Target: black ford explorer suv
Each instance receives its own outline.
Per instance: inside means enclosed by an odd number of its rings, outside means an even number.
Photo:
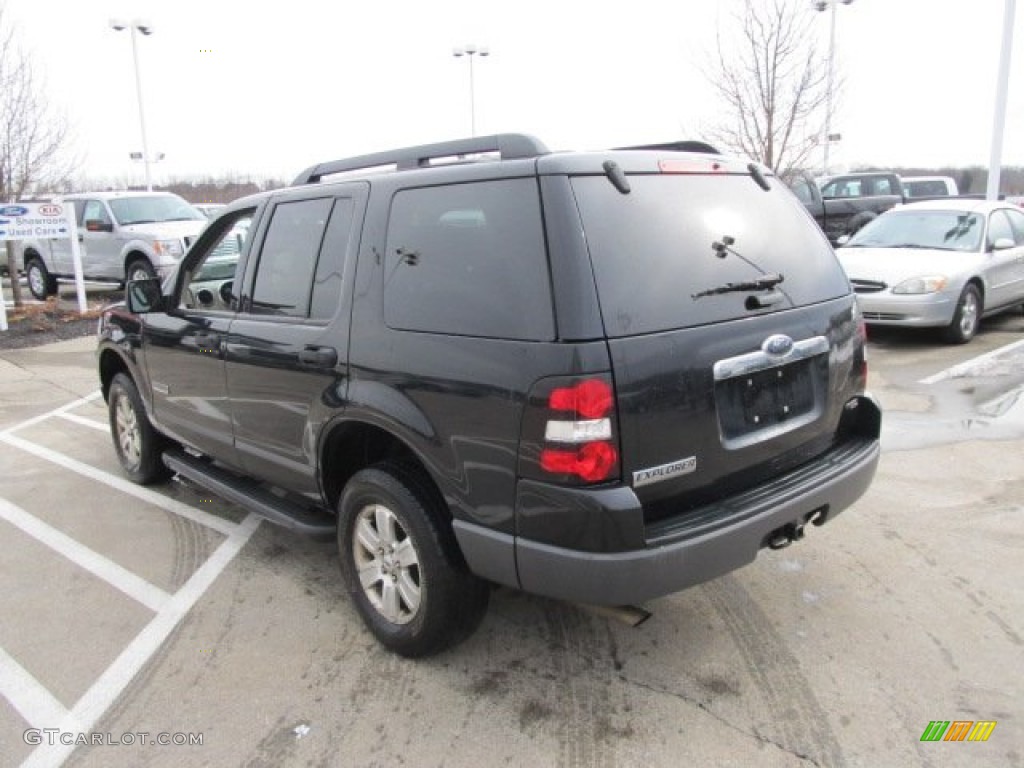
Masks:
[[[343,576],[361,616],[381,643],[404,656],[421,656],[452,646],[475,630],[487,606],[490,582],[583,604],[628,605],[677,591],[749,564],[763,547],[782,547],[849,507],[869,487],[879,456],[880,409],[866,393],[865,332],[849,284],[823,235],[790,191],[764,168],[709,152],[676,151],[674,146],[581,153],[552,153],[533,137],[507,134],[397,150],[313,166],[292,187],[235,201],[214,219],[167,281],[131,281],[124,306],[110,308],[101,320],[98,359],[117,455],[130,478],[146,484],[176,473],[294,530],[337,538]]]

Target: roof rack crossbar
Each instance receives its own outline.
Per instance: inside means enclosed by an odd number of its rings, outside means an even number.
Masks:
[[[496,134],[491,135],[391,150],[317,164],[306,169],[293,182],[294,186],[317,183],[326,175],[392,165],[399,171],[429,166],[432,159],[498,152],[502,160],[531,158],[550,153],[548,149],[539,139],[525,134]]]

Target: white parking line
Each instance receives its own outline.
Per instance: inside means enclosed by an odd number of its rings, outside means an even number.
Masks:
[[[0,438],[17,431],[41,422],[48,419],[79,407],[101,397],[102,392],[98,390],[84,397],[53,410],[27,420],[0,432]]]
[[[59,701],[10,655],[0,649],[0,693],[29,724],[38,728],[55,728],[63,732],[84,733],[94,727],[188,612],[246,544],[261,522],[260,516],[249,514],[238,524],[219,518],[13,434],[17,431],[56,416],[95,429],[109,431],[106,424],[69,412],[99,397],[101,393],[96,392],[0,432],[0,443],[12,446],[169,512],[224,534],[226,538],[180,589],[171,595],[78,542],[8,501],[0,498],[0,517],[52,549],[153,610],[156,615],[69,711]],[[77,745],[45,742],[36,748],[22,764],[23,768],[41,766],[52,768],[60,767]]]
[[[110,432],[110,427],[108,423],[80,416],[74,413],[68,412],[63,412],[55,415],[62,419],[84,426],[108,433]]]
[[[977,368],[979,364],[1006,354],[1024,345],[1024,339],[1001,347],[958,364],[919,381],[918,383],[929,385],[951,378],[955,378],[970,374],[973,369]]]
[[[246,544],[259,525],[260,517],[250,513],[207,560],[178,591],[80,699],[63,720],[51,724],[62,731],[78,732],[89,731],[159,648],[181,620]],[[36,748],[22,764],[22,768],[58,768],[75,749],[75,745],[53,744],[44,743]]]
[[[49,727],[49,723],[70,722],[70,713],[60,702],[13,658],[0,647],[0,693],[31,727],[38,728]]]
[[[160,610],[171,597],[168,593],[153,585],[114,562],[106,558],[30,514],[7,500],[0,498],[0,518],[7,521],[38,541],[155,612]]]
[[[136,485],[122,478],[73,459],[50,449],[8,433],[0,433],[0,443],[6,443],[89,478],[103,483],[115,489],[184,518],[188,519],[224,534],[231,535],[237,528],[236,524],[162,495],[145,487]]]

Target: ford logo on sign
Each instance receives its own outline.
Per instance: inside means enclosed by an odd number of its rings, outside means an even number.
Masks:
[[[55,217],[60,216],[62,212],[62,208],[60,205],[50,204],[39,205],[39,211],[42,216],[51,217]]]
[[[765,339],[761,346],[762,351],[770,356],[781,357],[787,355],[793,350],[794,343],[791,337],[783,334],[776,334]]]
[[[18,217],[26,215],[28,212],[27,208],[20,206],[11,205],[9,206],[0,207],[0,216],[5,216]]]

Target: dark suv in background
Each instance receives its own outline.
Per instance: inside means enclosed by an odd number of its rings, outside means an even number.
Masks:
[[[175,472],[295,530],[338,538],[343,575],[363,620],[384,645],[409,657],[433,653],[466,638],[484,615],[490,581],[565,600],[615,606],[647,600],[724,574],[753,560],[762,547],[783,547],[851,505],[871,483],[879,455],[880,410],[866,393],[865,333],[852,291],[827,241],[786,187],[762,167],[715,154],[659,148],[556,154],[528,135],[501,135],[398,150],[317,165],[303,172],[292,187],[235,201],[213,220],[163,287],[154,279],[129,283],[126,307],[111,308],[100,321],[99,370],[119,459],[129,477],[146,484]]]

